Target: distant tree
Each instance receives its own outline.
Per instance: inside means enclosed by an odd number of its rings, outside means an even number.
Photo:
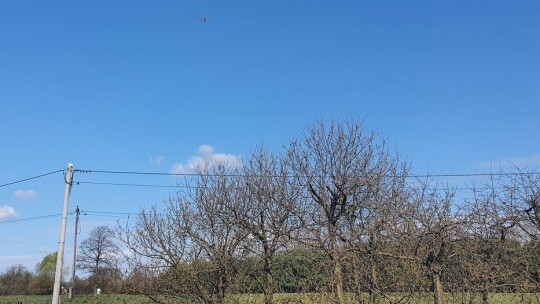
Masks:
[[[42,260],[42,261],[37,263],[36,268],[36,273],[43,276],[47,277],[54,278],[56,269],[57,252],[53,252],[53,253],[46,255]]]
[[[34,276],[29,283],[28,292],[29,294],[38,295],[48,295],[52,294],[53,290],[54,281],[54,277],[50,277],[46,275],[39,274],[35,276]]]
[[[107,226],[96,226],[90,233],[87,239],[82,242],[80,246],[80,252],[77,258],[77,268],[85,271],[89,273],[95,289],[99,285],[103,286],[112,279],[108,275],[117,272],[109,270],[113,269],[117,269],[118,256],[119,248],[114,240],[115,235],[115,231]]]
[[[36,276],[33,277],[29,283],[29,287],[28,289],[30,294],[40,295],[51,294],[53,291],[53,287],[56,268],[57,251],[47,255],[41,261],[36,264]]]
[[[0,276],[0,293],[8,295],[22,295],[27,293],[29,284],[32,277],[32,273],[24,266],[20,264],[8,267],[7,271]]]

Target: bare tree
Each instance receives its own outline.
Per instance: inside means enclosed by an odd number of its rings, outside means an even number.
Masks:
[[[80,246],[80,252],[77,257],[77,268],[81,269],[89,273],[91,276],[95,290],[100,285],[107,283],[108,279],[106,276],[110,269],[117,270],[117,260],[119,252],[119,248],[115,242],[115,231],[107,226],[96,226],[90,233],[87,239],[82,242]]]
[[[539,256],[538,246],[540,239],[540,175],[538,167],[524,168],[519,168],[516,166],[511,166],[512,172],[501,176],[500,188],[502,186],[501,202],[502,207],[520,230],[522,235],[521,241],[527,244],[527,250],[531,250],[532,256]],[[523,292],[527,292],[527,290],[540,290],[540,264],[536,261],[529,259],[524,264],[521,275],[524,286],[522,286]],[[538,296],[536,302],[540,302]]]
[[[157,302],[163,303],[179,297],[206,303],[224,303],[226,295],[229,289],[231,276],[234,271],[235,259],[239,257],[240,245],[247,235],[225,216],[228,210],[225,206],[238,198],[235,176],[229,173],[226,164],[210,163],[200,166],[197,177],[184,181],[175,197],[166,201],[163,210],[154,207],[148,211],[142,211],[134,226],[127,225],[120,229],[123,242],[134,253],[129,259],[134,269],[133,275],[150,279],[153,290],[147,289],[140,290]]]
[[[154,206],[147,210],[142,210],[135,224],[128,223],[118,227],[118,236],[122,243],[129,251],[125,256],[128,271],[127,278],[128,288],[133,292],[144,294],[158,303],[165,303],[169,297],[190,297],[189,289],[196,280],[187,263],[189,247],[187,237],[174,199],[167,200],[165,211]]]
[[[522,169],[512,165],[510,172],[502,170],[497,174],[491,175],[489,181],[481,188],[473,188],[475,196],[470,204],[475,213],[472,230],[476,239],[474,243],[480,253],[475,257],[480,260],[471,272],[476,277],[477,287],[482,293],[484,303],[488,302],[488,290],[503,288],[525,292],[539,289],[540,268],[528,256],[528,251],[534,248],[540,237],[540,176],[536,173],[538,168]],[[484,263],[486,267],[479,267]],[[479,243],[485,245],[480,247]]]
[[[366,288],[369,292],[371,303],[376,303],[381,296],[385,296],[386,288],[379,279],[379,272],[384,269],[384,259],[388,258],[409,260],[410,256],[397,249],[396,243],[404,233],[403,229],[407,226],[411,207],[408,198],[408,191],[406,184],[408,165],[400,160],[399,155],[387,155],[386,160],[379,165],[379,171],[373,175],[369,185],[364,192],[355,198],[356,203],[350,209],[346,215],[347,221],[347,226],[340,236],[342,239],[346,240],[352,254],[351,258],[356,259],[353,264],[355,291],[359,301],[362,301],[361,296]],[[360,277],[368,277],[367,283],[361,282]]]
[[[367,204],[365,198],[378,190],[373,188],[379,185],[378,181],[386,174],[394,160],[386,148],[385,140],[372,131],[363,127],[361,123],[355,121],[339,122],[332,121],[328,123],[320,121],[307,128],[303,137],[292,141],[288,150],[289,164],[299,183],[304,189],[304,195],[310,199],[306,201],[305,209],[306,213],[303,219],[303,225],[314,244],[325,251],[328,255],[332,266],[332,287],[337,303],[347,303],[344,287],[342,263],[343,252],[346,245],[339,236],[348,234],[343,229],[346,225],[347,215],[360,205]]]
[[[500,179],[497,184],[492,184],[494,188],[498,187],[502,188],[500,192],[500,200],[501,206],[518,227],[531,239],[538,240],[540,237],[540,174],[538,174],[538,168],[526,169],[521,169],[515,166],[511,166],[513,171],[508,174],[502,174]],[[493,189],[495,192],[497,189]]]
[[[201,170],[195,189],[187,187],[183,195],[178,197],[178,203],[186,232],[193,246],[190,255],[191,262],[208,261],[213,271],[209,281],[212,292],[212,296],[207,303],[224,303],[226,294],[229,288],[231,275],[234,270],[234,261],[240,254],[240,245],[247,236],[246,232],[230,221],[226,215],[228,211],[227,205],[231,205],[235,200],[239,199],[239,192],[237,187],[236,174],[230,174],[225,164],[215,164],[208,169]]]
[[[515,271],[515,265],[507,262],[516,254],[511,252],[520,247],[515,238],[515,224],[508,220],[505,214],[499,212],[500,207],[497,193],[489,188],[473,188],[474,198],[466,202],[469,216],[462,233],[459,253],[459,265],[454,265],[462,271],[455,274],[460,276],[462,280],[457,280],[453,283],[461,283],[462,297],[469,291],[471,299],[479,293],[483,304],[489,304],[489,293],[499,290],[507,291],[515,288],[512,283],[512,277],[516,278],[520,276]]]
[[[409,229],[410,234],[409,243],[414,246],[413,253],[416,257],[418,262],[422,262],[426,268],[433,292],[433,299],[435,304],[442,304],[446,302],[444,291],[444,267],[450,259],[456,256],[457,252],[457,244],[461,241],[463,225],[470,220],[458,205],[453,204],[455,195],[454,190],[441,186],[437,182],[425,181],[419,181],[411,198],[416,206]]]
[[[260,147],[253,151],[243,167],[241,173],[241,177],[237,186],[242,195],[238,199],[225,201],[227,209],[225,216],[229,216],[234,224],[239,226],[249,237],[245,247],[251,254],[262,257],[264,277],[254,275],[255,279],[262,288],[265,298],[265,304],[272,304],[275,286],[272,268],[273,257],[279,249],[284,249],[289,241],[293,233],[298,227],[298,221],[293,215],[293,210],[299,198],[300,193],[299,188],[290,177],[283,159],[268,152],[266,148]]]
[[[32,278],[32,274],[27,268],[20,264],[16,265],[13,265],[7,268],[7,269],[0,277],[0,295],[22,295],[27,294],[30,281]]]

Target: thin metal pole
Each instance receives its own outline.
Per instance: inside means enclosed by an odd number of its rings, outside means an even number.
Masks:
[[[72,265],[72,273],[71,286],[69,290],[69,299],[72,299],[73,297],[74,288],[75,284],[76,264],[76,258],[77,244],[78,228],[78,224],[80,211],[78,206],[77,205],[76,212],[75,226],[74,239],[73,262]]]
[[[65,189],[63,211],[62,213],[60,234],[58,248],[56,265],[54,287],[53,291],[52,304],[59,304],[60,287],[62,276],[62,267],[64,250],[66,229],[67,223],[67,217],[69,201],[73,176],[73,164],[69,163],[66,170]]]

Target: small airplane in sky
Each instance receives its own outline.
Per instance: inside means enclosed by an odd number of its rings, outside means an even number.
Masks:
[[[201,16],[203,17],[199,18],[199,22],[200,21],[204,23],[206,23],[211,19],[207,16]]]

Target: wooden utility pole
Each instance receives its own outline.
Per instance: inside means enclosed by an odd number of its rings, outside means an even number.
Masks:
[[[80,211],[78,206],[77,205],[76,212],[75,226],[74,237],[74,245],[73,256],[72,271],[72,275],[71,286],[69,289],[69,299],[73,299],[73,293],[75,284],[76,264],[76,256],[77,244],[78,228],[78,224]]]

